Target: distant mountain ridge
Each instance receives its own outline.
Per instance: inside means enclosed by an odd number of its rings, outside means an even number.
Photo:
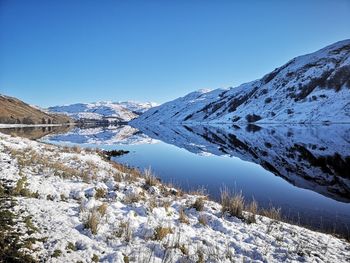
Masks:
[[[16,98],[11,97],[0,94],[0,124],[24,124],[28,125],[47,124],[61,124],[70,123],[74,121],[67,116],[58,114],[51,114],[43,111],[36,107],[34,107]]]
[[[143,103],[130,101],[124,102],[117,102],[101,101],[103,102],[87,103],[79,103],[67,105],[58,106],[50,107],[47,110],[50,112],[61,113],[67,115],[76,120],[82,119],[95,120],[100,120],[119,121],[124,122],[129,121],[135,118],[139,115],[151,108],[157,105],[156,103],[148,102]]]
[[[327,122],[350,122],[350,40],[344,40],[331,45],[313,53],[297,57],[258,80],[243,84],[235,88],[223,89],[218,89],[211,91],[197,91],[149,110],[131,122],[136,124],[145,123],[235,123],[243,122],[300,123]]]

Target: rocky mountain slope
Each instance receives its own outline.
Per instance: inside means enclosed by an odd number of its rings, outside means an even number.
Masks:
[[[318,122],[350,122],[350,40],[344,40],[326,47],[316,52],[295,58],[258,80],[247,83],[235,88],[223,89],[218,89],[211,91],[198,91],[151,109],[138,118],[134,123],[197,123],[204,123],[261,122],[307,123]]]
[[[40,110],[39,109],[29,105],[18,99],[0,94],[0,124],[60,124],[73,122],[73,120],[65,115],[55,114],[50,114]]]
[[[65,114],[77,120],[79,119],[100,120],[119,121],[123,122],[128,121],[135,118],[142,113],[157,105],[154,103],[148,102],[144,103],[134,102],[97,102],[95,103],[79,103],[68,105],[49,107],[48,110],[50,112],[60,113]]]

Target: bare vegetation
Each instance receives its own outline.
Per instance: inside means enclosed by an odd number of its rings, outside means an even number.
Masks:
[[[243,219],[243,214],[244,204],[245,206],[244,198],[241,192],[237,193],[236,192],[233,196],[227,189],[223,189],[221,192],[221,197],[222,213],[228,212],[231,216],[234,216]]]
[[[179,210],[179,219],[180,223],[187,224],[189,224],[189,220],[185,212],[183,207],[182,206]]]
[[[198,211],[203,211],[204,209],[204,198],[202,197],[198,197],[200,198],[197,198],[192,206],[194,208]]]
[[[159,226],[155,229],[154,234],[154,240],[163,240],[163,238],[164,238],[169,234],[173,233],[172,229],[168,227]]]
[[[87,229],[90,229],[92,234],[95,235],[98,233],[98,229],[100,224],[101,219],[101,215],[100,214],[96,208],[95,208],[91,210],[90,210],[84,223],[84,227]]]
[[[153,174],[151,170],[151,168],[147,168],[149,169],[145,169],[144,174],[145,179],[145,183],[147,187],[156,186],[159,182],[159,181]]]

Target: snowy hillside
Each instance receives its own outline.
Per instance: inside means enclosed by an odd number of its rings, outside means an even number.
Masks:
[[[263,216],[243,211],[239,219],[221,205],[202,196],[187,194],[168,186],[163,185],[148,172],[142,174],[134,170],[103,159],[97,152],[53,146],[17,137],[11,137],[0,133],[0,175],[2,204],[0,208],[0,214],[3,218],[0,229],[7,229],[1,233],[6,245],[4,262],[140,262],[169,263],[184,262],[348,262],[350,258],[350,250],[349,243],[333,236],[312,231]],[[7,260],[6,256],[12,256],[16,254],[16,260]]]
[[[140,115],[141,114],[153,107],[158,106],[158,104],[154,102],[139,102],[131,101],[128,101],[124,102],[120,102],[116,103],[131,111],[135,113]]]
[[[149,102],[144,103],[134,102],[98,102],[94,103],[80,103],[68,105],[50,107],[48,110],[50,112],[62,113],[67,115],[75,119],[91,119],[98,120],[107,119],[111,121],[129,121],[135,118],[140,114],[145,111],[157,105],[157,104]]]
[[[295,58],[279,68],[259,79],[235,88],[193,92],[185,96],[151,109],[134,121],[134,123],[169,123],[194,122],[221,123],[244,122],[284,122],[297,123],[320,122],[350,122],[350,40],[345,40],[331,45],[314,53]]]

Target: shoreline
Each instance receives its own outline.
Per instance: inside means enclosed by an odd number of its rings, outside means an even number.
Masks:
[[[246,221],[222,212],[222,207],[219,203],[211,201],[200,195],[188,194],[159,182],[147,171],[143,174],[136,170],[106,160],[95,151],[83,149],[50,145],[17,137],[13,137],[0,133],[0,164],[0,181],[10,189],[22,188],[12,197],[18,202],[13,211],[26,210],[25,214],[31,217],[32,225],[39,230],[24,236],[38,239],[32,245],[37,251],[22,249],[36,257],[61,262],[97,259],[103,262],[136,262],[150,257],[156,262],[162,262],[167,257],[171,263],[177,260],[199,261],[232,262],[232,260],[244,260],[262,262],[300,261],[304,260],[324,262],[330,261],[343,262],[350,259],[350,247],[348,242],[330,235],[313,231],[259,215],[254,215],[255,221],[249,224]],[[37,241],[44,238],[48,240]]]

